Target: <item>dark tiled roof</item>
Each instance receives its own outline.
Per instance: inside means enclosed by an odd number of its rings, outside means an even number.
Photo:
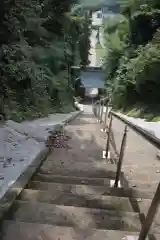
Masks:
[[[82,71],[81,74],[81,81],[82,85],[86,88],[104,88],[104,80],[102,71]]]

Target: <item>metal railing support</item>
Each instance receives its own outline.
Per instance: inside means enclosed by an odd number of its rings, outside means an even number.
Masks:
[[[100,120],[101,108],[101,101],[99,101],[99,105],[98,108],[99,106],[98,111],[98,122]]]
[[[92,101],[92,110],[95,116],[95,105]]]
[[[100,118],[100,122],[104,121],[103,120],[103,116],[104,106],[104,101],[102,101],[101,109]]]
[[[93,98],[92,99],[92,110],[95,115],[95,106]]]
[[[146,218],[142,226],[142,227],[138,240],[145,240],[147,236],[153,221],[155,216],[157,212],[158,207],[160,203],[160,183],[159,183],[155,194],[150,207],[147,214]]]
[[[110,145],[110,140],[112,125],[113,116],[117,118],[126,124],[122,140],[117,168],[116,177],[114,185],[114,187],[118,187],[118,184],[120,179],[121,169],[122,167],[125,150],[127,138],[127,126],[128,126],[142,136],[152,144],[158,148],[159,150],[160,148],[160,141],[154,136],[149,135],[148,133],[131,123],[127,120],[114,112],[111,111],[108,116],[108,104],[107,103],[106,110],[104,121],[105,126],[107,126],[107,124],[108,118],[110,115],[110,119],[108,131],[108,136],[106,146],[106,158],[108,158]],[[160,204],[160,183],[159,183],[155,194],[150,207],[148,211],[147,215],[143,224],[139,235],[138,240],[146,240],[146,238],[148,234],[154,219],[157,212],[158,207]],[[104,104],[101,106],[102,100],[101,100],[95,105],[96,109],[96,114],[99,120],[101,121],[103,116]]]
[[[97,103],[94,103],[93,107],[94,111],[94,114],[97,118]]]
[[[121,146],[119,157],[117,168],[117,170],[115,182],[114,187],[117,187],[118,185],[118,184],[120,177],[121,170],[123,161],[124,154],[125,150],[127,135],[127,124],[125,127],[123,136]]]
[[[108,103],[106,106],[105,116],[104,121],[104,126],[107,126],[108,114]]]
[[[99,103],[97,103],[96,106],[96,116],[98,120],[99,108]]]
[[[111,113],[110,123],[109,124],[108,135],[106,147],[106,160],[108,157],[109,152],[110,138],[111,131],[112,125],[112,123],[113,117]]]

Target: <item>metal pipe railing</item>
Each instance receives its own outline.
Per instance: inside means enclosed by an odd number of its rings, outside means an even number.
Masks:
[[[129,127],[144,138],[145,139],[157,148],[160,149],[160,139],[159,139],[155,136],[154,135],[149,133],[149,132],[134,124],[129,121],[123,117],[113,111],[111,111],[111,114],[116,118],[125,123]]]
[[[154,219],[157,212],[160,201],[160,183],[159,183],[155,194],[150,207],[148,211],[148,213],[144,222],[142,226],[138,240],[145,240],[149,232],[149,231]]]
[[[112,125],[113,117],[117,118],[118,119],[123,122],[126,126],[125,127],[123,136],[121,146],[117,168],[116,177],[114,187],[118,187],[118,183],[120,179],[120,175],[123,162],[123,160],[125,149],[127,138],[127,127],[129,127],[133,130],[138,134],[140,135],[154,146],[159,149],[160,149],[160,140],[155,136],[151,134],[145,130],[132,123],[123,117],[111,110],[110,115],[110,121],[109,125],[107,142],[106,147],[106,158],[108,158],[109,147],[110,143],[110,137]],[[145,240],[149,232],[149,231],[154,219],[157,212],[158,207],[160,203],[160,183],[159,183],[155,194],[150,207],[148,211],[148,213],[144,222],[143,222],[141,230],[139,235],[138,240]],[[97,117],[103,116],[103,112],[102,114],[101,111],[104,107],[104,101],[107,99],[103,99],[99,101],[99,116],[97,113]],[[105,124],[107,125],[106,119],[108,119],[108,115],[106,113],[104,123]],[[101,110],[101,104],[103,101],[103,106]],[[103,121],[102,117],[101,117],[100,121]],[[107,112],[107,107],[109,106],[106,106],[106,112]]]
[[[99,101],[98,112],[98,120],[100,121],[101,108],[101,101]]]
[[[112,121],[113,119],[111,115],[108,131],[108,135],[106,147],[106,160],[108,158],[109,152],[110,138],[111,131],[112,125]]]
[[[101,110],[100,115],[100,122],[104,121],[103,120],[104,107],[104,102],[102,102]]]
[[[127,124],[125,127],[123,136],[121,146],[119,157],[117,168],[115,183],[114,187],[118,187],[118,183],[120,179],[121,170],[124,156],[125,149],[126,145],[127,133]]]
[[[108,115],[108,104],[106,107],[105,113],[105,117],[104,121],[105,127],[107,125]]]

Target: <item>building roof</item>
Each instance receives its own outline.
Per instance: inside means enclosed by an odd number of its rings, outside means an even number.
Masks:
[[[102,71],[95,71],[89,70],[87,71],[81,71],[81,82],[83,87],[88,88],[104,88],[104,76]]]

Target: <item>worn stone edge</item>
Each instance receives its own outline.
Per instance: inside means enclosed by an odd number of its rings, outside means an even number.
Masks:
[[[39,153],[33,161],[26,169],[9,188],[6,192],[4,196],[0,199],[0,223],[3,221],[4,217],[5,213],[6,214],[13,204],[15,200],[20,194],[25,187],[29,181],[46,158],[48,156],[49,152],[49,151],[46,146],[42,151],[39,152]],[[77,111],[71,116],[67,119],[61,124],[63,127],[70,122],[80,115],[83,111]]]
[[[33,161],[26,169],[17,179],[6,192],[4,196],[0,199],[0,221],[4,220],[3,219],[4,214],[7,212],[12,205],[16,198],[21,192],[25,187],[37,169],[45,158],[47,157],[48,153],[48,149],[46,148],[41,151],[40,152]]]

